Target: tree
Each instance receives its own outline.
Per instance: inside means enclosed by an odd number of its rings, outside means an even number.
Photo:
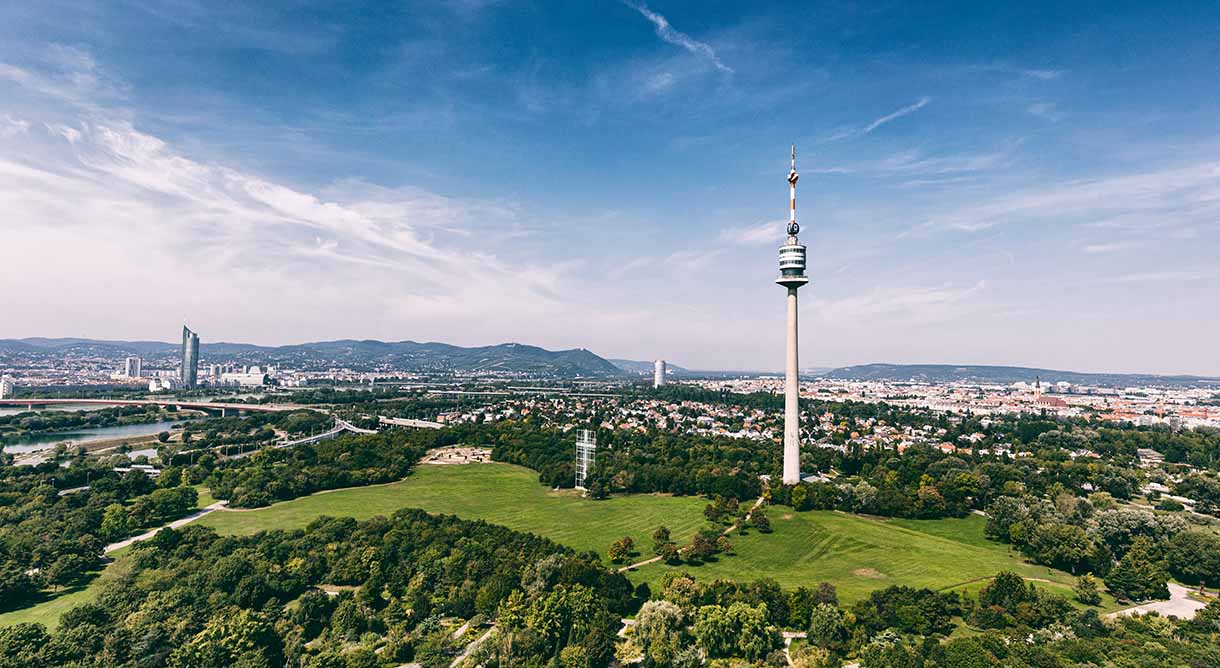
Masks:
[[[282,665],[281,643],[271,624],[258,613],[244,609],[225,610],[213,616],[202,630],[170,655],[167,664],[168,668],[228,668],[235,665],[244,668],[275,668]]]
[[[667,601],[654,601],[644,603],[638,615],[635,630],[636,638],[643,652],[645,666],[669,666],[688,642],[684,616],[681,609],[676,605]]]
[[[737,635],[737,655],[752,661],[760,660],[783,644],[777,628],[770,623],[767,605],[762,602],[755,607],[740,601],[729,606],[727,613],[730,623],[736,629]]]
[[[613,563],[621,563],[629,557],[633,548],[633,541],[631,537],[623,537],[613,543],[608,552],[608,556]]]
[[[720,553],[731,554],[734,548],[732,544],[726,536],[721,535],[716,538],[715,545],[716,551]]]
[[[1086,573],[1078,579],[1073,589],[1078,600],[1083,604],[1092,606],[1099,605],[1101,601],[1100,587],[1097,579],[1090,573]]]
[[[944,668],[989,668],[1001,665],[999,661],[974,638],[955,638],[944,645],[944,659],[938,665]]]
[[[0,611],[4,611],[22,607],[32,599],[38,590],[37,584],[16,562],[8,561],[0,565]]]
[[[157,440],[161,443],[167,443],[170,437],[170,433],[167,431],[162,431],[157,434]]]
[[[737,630],[726,609],[719,605],[710,605],[700,607],[697,612],[693,632],[696,641],[710,658],[722,658],[732,656],[736,649],[737,644],[736,640]]]
[[[1197,532],[1181,532],[1168,542],[1166,553],[1169,572],[1176,578],[1188,584],[1220,586],[1220,537]]]
[[[130,534],[132,529],[128,510],[121,504],[115,503],[107,506],[104,511],[100,531],[102,536],[111,541],[123,538]]]
[[[671,536],[669,528],[665,526],[660,526],[653,532],[652,537],[654,548],[654,553],[659,555],[661,546],[671,541]]]
[[[761,505],[751,510],[748,517],[749,524],[764,533],[768,533],[772,530],[770,522],[764,509]]]
[[[1076,572],[1089,564],[1089,559],[1095,550],[1093,542],[1083,528],[1063,523],[1040,523],[1032,530],[1027,550],[1037,562]]]
[[[838,651],[847,638],[847,628],[845,623],[843,611],[831,604],[821,603],[814,608],[810,615],[807,632],[809,642],[832,651]]]
[[[1167,567],[1155,552],[1155,547],[1148,538],[1142,536],[1135,539],[1126,554],[1104,579],[1106,585],[1118,598],[1136,601],[1152,599],[1169,599],[1169,594],[1166,582],[1169,576]]]

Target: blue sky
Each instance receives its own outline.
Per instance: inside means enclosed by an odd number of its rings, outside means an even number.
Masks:
[[[0,7],[0,259],[6,308],[0,336],[53,335],[170,339],[184,315],[206,339],[280,343],[343,337],[437,340],[469,345],[516,341],[708,368],[780,368],[783,352],[783,290],[772,283],[785,215],[788,143],[798,145],[798,214],[810,252],[810,285],[802,290],[802,364],[824,366],[875,361],[1021,364],[1085,370],[1220,373],[1220,75],[1220,6],[1215,3],[945,3],[499,2],[45,2]]]

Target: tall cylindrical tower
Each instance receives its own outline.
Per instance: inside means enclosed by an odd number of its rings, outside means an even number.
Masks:
[[[779,250],[781,276],[774,281],[787,289],[787,308],[784,433],[783,484],[795,484],[800,482],[800,423],[799,390],[798,319],[798,307],[797,290],[809,281],[805,274],[806,262],[806,247],[800,244],[798,239],[799,227],[795,215],[795,189],[799,176],[795,168],[795,145],[792,146],[791,167],[787,179],[790,185],[790,217],[787,229],[788,234],[787,241]]]
[[[666,373],[667,369],[665,360],[656,360],[654,363],[654,389],[664,385],[666,381]]]

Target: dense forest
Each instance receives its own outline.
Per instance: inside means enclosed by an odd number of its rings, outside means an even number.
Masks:
[[[61,587],[75,583],[96,568],[103,548],[108,542],[124,538],[146,527],[155,526],[193,512],[197,504],[197,492],[190,487],[159,488],[152,479],[138,471],[118,473],[103,465],[78,458],[65,468],[49,463],[34,467],[0,467],[0,611],[29,605],[44,587]]]
[[[282,449],[264,448],[248,458],[220,460],[207,456],[185,470],[191,481],[206,483],[216,498],[229,500],[231,507],[259,507],[323,490],[383,483],[402,479],[429,449],[452,438],[451,434],[429,431],[392,430],[372,435],[345,435],[334,439]]]
[[[664,492],[684,495],[705,494],[745,499],[758,497],[763,487],[759,475],[772,472],[778,465],[778,452],[774,449],[760,449],[755,442],[728,438],[669,433],[620,433],[598,432],[599,444],[597,464],[588,485],[593,497],[600,497],[610,493]],[[457,430],[467,442],[491,444],[493,459],[521,465],[538,471],[541,483],[556,487],[572,487],[574,483],[574,435],[526,420],[497,422],[489,425],[467,425]]]
[[[49,636],[42,626],[24,624],[0,630],[0,667],[183,668],[373,667],[418,662],[427,668],[448,666],[458,644],[447,618],[497,617],[510,633],[497,652],[500,666],[550,666],[552,656],[582,656],[590,668],[605,666],[611,657],[619,618],[639,605],[627,579],[604,569],[593,555],[580,555],[544,539],[488,524],[404,509],[392,516],[365,520],[319,518],[303,530],[266,532],[250,537],[222,537],[200,526],[165,531],[133,548],[131,571],[103,589],[96,603],[79,606],[64,616],[57,632]]]
[[[644,604],[618,655],[623,662],[638,661],[647,668],[695,668],[706,665],[782,667],[790,664],[782,649],[780,628],[804,630],[808,641],[790,651],[791,664],[800,668],[823,668],[854,660],[863,668],[1065,668],[1072,665],[1113,666],[1212,666],[1220,656],[1220,604],[1214,603],[1190,621],[1175,622],[1163,617],[1124,618],[1112,624],[1103,623],[1096,609],[1086,604],[1078,609],[1063,597],[1043,591],[1013,573],[1000,573],[973,595],[897,586],[880,589],[850,606],[841,606],[831,586],[783,592],[769,580],[743,584],[719,581],[703,584],[687,573],[666,576],[658,598]],[[959,618],[975,628],[971,634],[953,634]]]

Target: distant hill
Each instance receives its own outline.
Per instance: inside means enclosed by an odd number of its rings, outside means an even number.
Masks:
[[[356,340],[336,340],[285,346],[269,347],[237,343],[201,343],[200,354],[205,363],[236,363],[281,365],[301,369],[325,369],[333,367],[346,367],[359,370],[388,369],[410,372],[500,372],[562,377],[606,377],[622,375],[623,370],[586,349],[551,351],[535,346],[513,343],[468,348],[435,342]],[[113,358],[117,361],[128,355],[137,355],[150,360],[176,356],[179,352],[179,343],[112,341],[71,338],[0,339],[0,355],[27,355]]]
[[[652,376],[654,370],[655,361],[643,361],[612,358],[607,360],[621,370],[631,374]],[[689,374],[689,370],[679,366],[667,362],[667,369],[670,375],[685,375]]]
[[[1005,384],[1020,382],[1031,383],[1040,378],[1043,383],[1067,382],[1077,384],[1118,387],[1137,385],[1194,385],[1220,382],[1220,378],[1179,375],[1175,376],[1139,374],[1088,373],[1025,367],[975,365],[919,364],[883,364],[879,363],[837,368],[823,374],[824,378],[850,380],[873,380],[939,382],[975,382]]]

